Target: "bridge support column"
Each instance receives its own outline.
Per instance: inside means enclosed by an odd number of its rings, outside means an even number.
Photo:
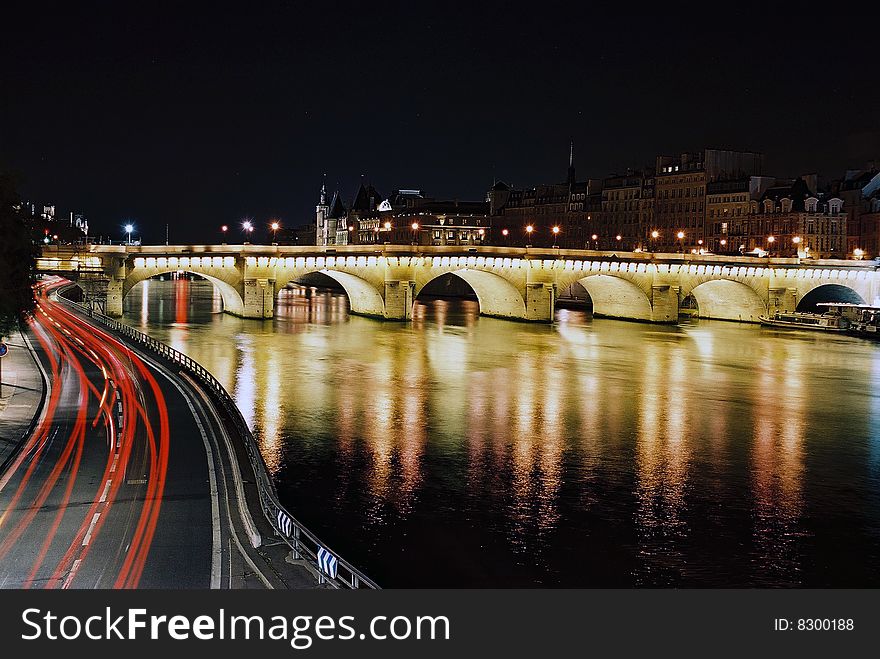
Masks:
[[[783,287],[775,288],[771,287],[769,290],[768,314],[771,318],[776,312],[786,312],[795,311],[797,304],[797,288],[787,288]]]
[[[123,280],[116,277],[110,277],[108,281],[104,311],[105,315],[112,317],[121,317],[123,314]]]
[[[275,284],[274,280],[258,278],[244,279],[243,311],[241,316],[245,318],[260,319],[272,318],[274,314],[274,294]]]
[[[414,300],[413,295],[415,285],[415,281],[403,280],[385,280],[385,296],[384,294],[385,309],[384,314],[386,319],[397,320],[409,320],[412,316],[412,309]]]
[[[674,324],[678,322],[679,305],[678,300],[678,291],[675,287],[668,285],[654,285],[652,288],[652,305],[651,322],[660,323],[669,323]]]
[[[526,320],[542,322],[552,322],[554,318],[556,295],[555,285],[551,283],[539,282],[526,283],[525,296]]]

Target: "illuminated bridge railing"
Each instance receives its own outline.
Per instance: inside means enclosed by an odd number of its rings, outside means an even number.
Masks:
[[[323,543],[288,511],[279,501],[276,488],[270,477],[256,441],[233,399],[221,384],[208,370],[186,355],[130,326],[96,312],[83,305],[59,296],[63,302],[78,309],[111,330],[120,334],[168,361],[183,368],[203,385],[224,410],[242,438],[256,478],[256,483],[263,512],[276,533],[291,547],[295,559],[305,558],[316,566],[319,576],[319,583],[326,583],[332,587],[348,589],[368,588],[377,589],[377,584]],[[321,548],[328,552],[337,560],[336,576],[326,574],[317,556]]]

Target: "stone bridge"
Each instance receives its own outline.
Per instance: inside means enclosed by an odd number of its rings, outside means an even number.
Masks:
[[[104,282],[104,308],[107,315],[121,316],[124,296],[140,281],[166,273],[185,270],[213,282],[222,296],[225,312],[248,318],[271,318],[277,293],[287,286],[319,273],[336,281],[347,293],[353,313],[395,320],[410,319],[415,299],[428,283],[450,273],[466,282],[477,296],[481,314],[519,320],[551,322],[558,295],[580,285],[589,293],[596,316],[662,323],[676,323],[684,300],[702,317],[756,323],[760,315],[807,306],[819,301],[880,302],[877,266],[874,261],[812,260],[653,253],[628,253],[530,248],[376,245],[305,247],[244,245],[130,246],[87,245],[83,247],[47,246],[38,262],[39,271],[86,277],[98,273]]]

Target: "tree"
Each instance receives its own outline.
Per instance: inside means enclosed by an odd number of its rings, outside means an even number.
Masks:
[[[32,227],[20,209],[20,200],[17,193],[14,176],[5,172],[0,172],[0,337],[7,336],[26,321],[32,314],[35,308],[32,286],[35,270],[35,260],[40,251],[32,239]]]

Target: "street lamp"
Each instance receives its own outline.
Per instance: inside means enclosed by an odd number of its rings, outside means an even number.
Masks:
[[[799,245],[801,241],[801,237],[799,236],[795,236],[792,238],[792,242],[795,246],[796,252],[796,256],[799,256],[800,248],[799,250]]]
[[[773,245],[775,242],[775,236],[771,235],[767,237],[768,248],[767,252],[769,257],[770,253],[771,255]]]
[[[526,226],[527,238],[527,243],[526,247],[531,247],[531,235],[534,230],[534,227],[530,224]]]
[[[125,225],[124,229],[127,235],[127,244],[131,246],[131,235],[134,229],[133,225],[129,223]]]
[[[277,244],[277,230],[279,229],[280,225],[278,221],[273,221],[270,225],[271,230],[272,228],[273,234],[273,245]]]
[[[679,231],[676,235],[680,242],[680,249],[681,253],[684,253],[684,239],[685,235],[683,231]]]
[[[719,243],[722,248],[726,246],[727,242],[727,240],[725,239],[721,239],[719,242]]]
[[[652,230],[650,234],[651,242],[651,252],[654,252],[656,247],[655,248],[655,244],[656,240],[660,237],[659,231],[655,230]]]
[[[853,252],[853,254],[856,260],[862,260],[864,256],[864,252],[865,251],[860,248],[855,248]]]
[[[412,222],[411,226],[413,233],[413,243],[414,245],[418,244],[418,236],[419,224],[416,222]]]
[[[224,224],[224,225],[221,226],[222,240],[222,244],[226,244],[226,235],[228,230],[228,226]]]
[[[554,226],[553,225],[552,230],[554,236],[554,240],[553,247],[556,248],[557,246],[557,238],[560,231],[560,227],[558,226]]]
[[[593,242],[594,250],[598,250],[598,235],[594,233],[594,234],[591,235],[591,239]]]
[[[242,227],[245,234],[245,242],[248,243],[250,234],[253,230],[253,225],[250,220],[246,220],[242,222]]]

